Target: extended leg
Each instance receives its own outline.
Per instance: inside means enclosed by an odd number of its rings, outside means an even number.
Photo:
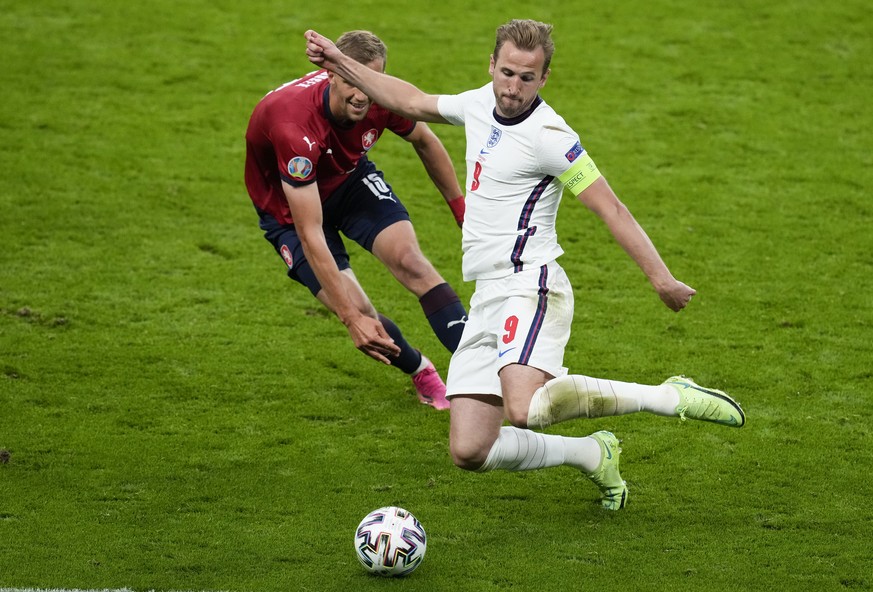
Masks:
[[[745,422],[745,416],[738,403],[722,391],[701,387],[689,379],[682,377],[672,377],[660,385],[654,386],[600,379],[579,375],[569,375],[549,380],[534,393],[529,407],[527,425],[539,429],[568,419],[605,417],[645,411],[659,415],[704,420],[740,428]]]

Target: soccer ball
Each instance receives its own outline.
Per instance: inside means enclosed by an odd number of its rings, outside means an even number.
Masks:
[[[407,510],[394,506],[380,508],[369,513],[358,525],[355,536],[355,548],[358,559],[367,571],[381,576],[392,577],[404,576],[415,570],[422,562],[426,549],[426,533],[419,521]]]

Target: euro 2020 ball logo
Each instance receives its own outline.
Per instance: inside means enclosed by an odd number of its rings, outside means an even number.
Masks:
[[[288,172],[291,178],[303,180],[312,172],[312,163],[307,157],[298,156],[291,159],[288,164]]]

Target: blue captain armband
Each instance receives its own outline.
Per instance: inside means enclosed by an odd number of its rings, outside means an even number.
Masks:
[[[602,176],[595,164],[588,154],[584,153],[571,167],[557,178],[576,196],[577,196],[595,181]]]

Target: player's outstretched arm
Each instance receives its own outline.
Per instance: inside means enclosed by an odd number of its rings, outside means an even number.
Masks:
[[[677,312],[685,307],[696,292],[693,288],[674,278],[648,236],[627,208],[617,197],[604,178],[600,177],[578,195],[579,199],[605,222],[615,239],[644,272],[664,304],[672,310]]]
[[[375,102],[392,111],[410,119],[429,122],[446,123],[445,119],[440,116],[437,106],[437,96],[425,94],[413,85],[403,80],[375,71],[343,54],[332,41],[312,30],[308,30],[305,34],[307,56],[312,63],[335,73],[364,92]]]

